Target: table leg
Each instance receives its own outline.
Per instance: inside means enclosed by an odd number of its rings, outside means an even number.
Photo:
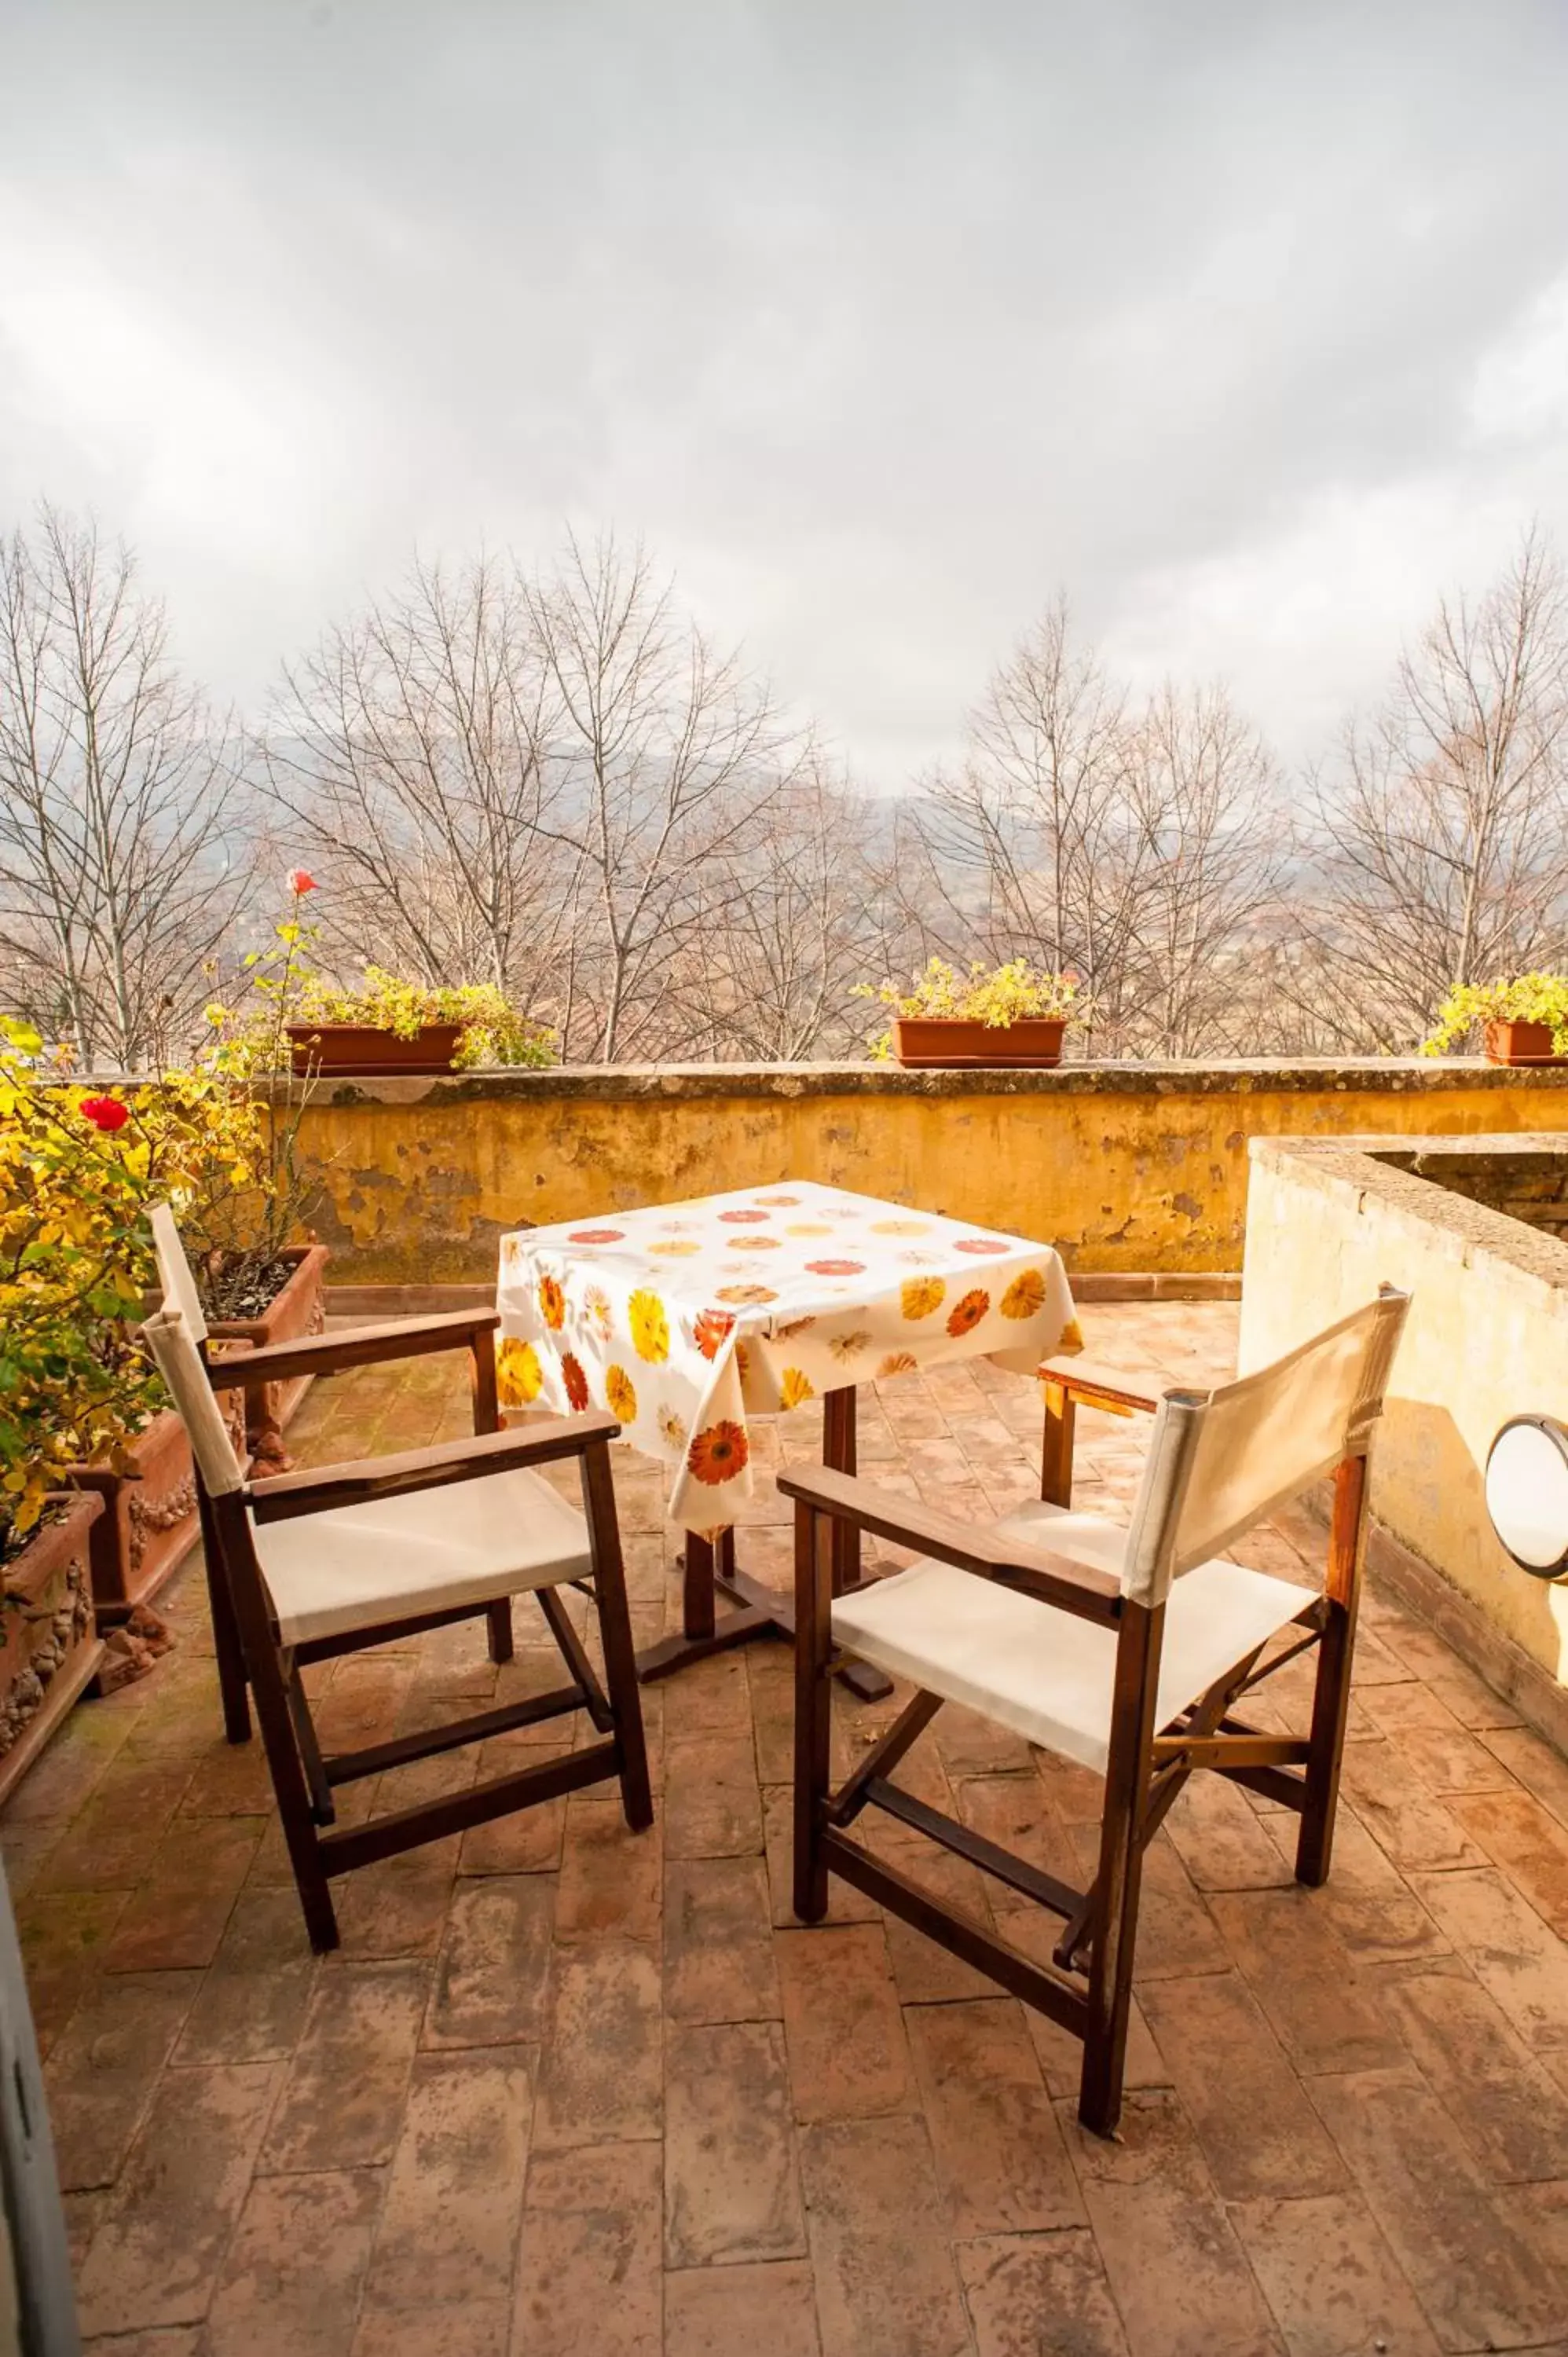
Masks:
[[[784,1634],[771,1594],[757,1587],[756,1599],[736,1594],[734,1531],[728,1527],[707,1538],[688,1531],[682,1549],[682,1631],[643,1650],[638,1656],[638,1674],[644,1683],[658,1680],[690,1663],[769,1632]],[[714,1606],[719,1586],[741,1609],[720,1619]]]

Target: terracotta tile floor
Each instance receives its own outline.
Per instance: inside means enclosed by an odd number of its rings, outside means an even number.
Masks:
[[[613,1800],[583,1796],[340,1884],[343,1951],[315,1964],[304,1943],[258,1751],[222,1746],[198,1575],[167,1599],[182,1641],[150,1680],[80,1711],[10,1807],[3,1835],[31,1972],[89,2336],[129,2357],[737,2357],[1257,2356],[1568,2348],[1568,1768],[1427,1632],[1373,1598],[1363,1629],[1336,1875],[1321,1894],[1294,1887],[1283,1820],[1233,1786],[1199,1779],[1151,1853],[1124,2136],[1110,2147],[1075,2126],[1076,2049],[982,1980],[845,1892],[826,1929],[792,1928],[787,1900],[788,1656],[775,1646],[725,1657],[648,1695],[660,1807],[653,1833],[627,1836]],[[889,1387],[863,1415],[865,1468],[977,1515],[1028,1491],[1036,1413],[1031,1386],[979,1367]],[[1082,1861],[1092,1837],[1093,1782],[953,1712],[918,1757],[918,1788],[1045,1858]],[[330,1734],[366,1741],[507,1688],[468,1630],[338,1666],[320,1699]],[[456,1367],[432,1362],[319,1386],[295,1430],[302,1457],[355,1456],[462,1428]],[[1090,1311],[1094,1354],[1167,1376],[1224,1371],[1234,1311],[1170,1305]],[[618,1488],[642,1635],[660,1630],[675,1598],[653,1470],[625,1458]],[[1084,1419],[1083,1496],[1123,1500],[1137,1471],[1139,1426]],[[383,1781],[373,1808],[481,1769],[461,1752]],[[748,1559],[783,1578],[788,1530],[770,1502],[746,1535]],[[1311,1527],[1293,1523],[1259,1542],[1264,1561],[1290,1569]],[[845,1756],[888,1706],[843,1716]],[[946,1860],[946,1885],[985,1906],[971,1874]],[[783,1444],[809,1450],[811,1426],[795,1418]]]

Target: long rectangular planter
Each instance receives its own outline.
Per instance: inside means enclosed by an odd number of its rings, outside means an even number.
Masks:
[[[1051,1069],[1060,1062],[1065,1023],[1056,1018],[1024,1018],[1006,1025],[992,1026],[961,1017],[897,1017],[893,1024],[894,1052],[900,1065],[908,1068]]]
[[[405,1039],[389,1030],[366,1026],[325,1023],[317,1026],[288,1024],[293,1070],[296,1077],[365,1076],[428,1076],[450,1072],[463,1028],[458,1023],[424,1025],[413,1038]]]
[[[325,1330],[324,1283],[329,1246],[313,1244],[288,1248],[279,1256],[294,1263],[293,1274],[261,1318],[216,1321],[209,1329],[213,1339],[247,1343],[256,1348],[298,1340]],[[246,1447],[262,1468],[274,1470],[284,1459],[282,1435],[312,1381],[307,1374],[283,1383],[269,1383],[247,1394]]]
[[[98,1496],[74,1495],[65,1500],[5,1571],[5,1598],[0,1619],[0,1803],[10,1794],[98,1670],[103,1652],[94,1615],[90,1555],[91,1533],[103,1512]]]
[[[1485,1026],[1485,1053],[1489,1063],[1506,1066],[1568,1066],[1568,1058],[1555,1053],[1552,1028],[1545,1023],[1497,1019]]]

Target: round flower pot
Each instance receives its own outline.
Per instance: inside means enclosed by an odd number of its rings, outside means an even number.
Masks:
[[[372,1026],[324,1023],[317,1026],[292,1024],[287,1027],[295,1074],[299,1077],[433,1075],[451,1071],[463,1027],[457,1023],[425,1024],[411,1039]]]
[[[1060,1061],[1065,1022],[1055,1018],[1026,1018],[996,1028],[967,1019],[949,1017],[899,1017],[893,1023],[894,1049],[897,1063],[907,1068],[973,1067],[1041,1069],[1056,1067]]]
[[[1548,1024],[1509,1020],[1492,1020],[1485,1026],[1485,1052],[1487,1060],[1496,1065],[1568,1065],[1568,1058],[1554,1053],[1552,1029]]]
[[[104,1649],[94,1620],[90,1558],[90,1534],[103,1508],[98,1496],[72,1496],[58,1501],[26,1544],[4,1567],[5,1603],[0,1609],[0,1803],[9,1795],[100,1667]]]

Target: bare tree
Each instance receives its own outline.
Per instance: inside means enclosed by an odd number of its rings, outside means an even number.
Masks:
[[[1478,601],[1445,597],[1414,650],[1402,658],[1388,699],[1369,722],[1347,727],[1338,770],[1316,785],[1322,883],[1311,928],[1321,966],[1335,988],[1341,1030],[1358,1044],[1409,1048],[1451,985],[1563,960],[1568,916],[1568,590],[1562,564],[1533,529],[1507,569]]]
[[[180,678],[169,655],[164,607],[139,588],[133,554],[45,504],[31,535],[18,531],[0,545],[0,945],[8,997],[48,1036],[69,1043],[84,1067],[106,1061],[130,1071],[154,1064],[185,1044],[208,990],[204,969],[218,953],[243,894],[250,867],[240,835],[241,808],[227,726]]]
[[[801,743],[782,723],[766,686],[746,675],[736,656],[723,654],[677,609],[670,586],[658,583],[640,547],[626,554],[611,538],[588,546],[570,536],[555,572],[528,583],[525,593],[552,694],[552,739],[545,763],[552,812],[545,829],[583,876],[581,987],[588,998],[578,1033],[592,1057],[608,1062],[633,1053],[659,1053],[670,1022],[678,1020],[681,956],[701,901],[695,882],[703,866],[730,857],[757,839],[777,798],[800,770]]]
[[[326,634],[317,650],[285,674],[264,736],[265,784],[296,848],[322,868],[325,937],[348,956],[395,966],[434,985],[488,980],[506,988],[526,1008],[570,1021],[581,861],[562,845],[562,782],[549,758],[556,706],[547,665],[513,568],[484,555],[457,571],[416,564],[404,588]]]

